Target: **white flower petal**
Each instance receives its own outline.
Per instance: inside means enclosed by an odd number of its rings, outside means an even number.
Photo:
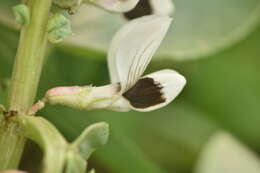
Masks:
[[[186,79],[180,74],[173,70],[160,70],[162,71],[155,72],[141,78],[139,81],[143,80],[147,80],[149,79],[153,83],[139,84],[138,83],[125,93],[122,95],[130,102],[132,109],[133,109],[137,111],[146,112],[161,108],[161,107],[165,106],[171,102],[181,91],[185,85],[186,83]]]
[[[110,11],[119,12],[126,12],[134,8],[138,2],[140,0],[86,0],[84,1],[89,2],[102,7],[102,8],[106,9]]]
[[[154,15],[143,17],[133,20],[125,25],[114,37],[111,44],[108,55],[108,60],[110,75],[112,83],[119,82],[121,83],[121,91],[124,91],[133,85],[143,73],[161,42],[165,36],[171,22],[171,18],[164,16]]]
[[[153,13],[155,14],[164,15],[171,15],[174,11],[175,7],[174,9],[174,5],[172,1],[173,0],[150,0],[151,5],[153,9]]]

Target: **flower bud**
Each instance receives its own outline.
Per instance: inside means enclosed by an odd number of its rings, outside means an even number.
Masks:
[[[58,6],[62,8],[71,9],[69,10],[74,9],[79,9],[77,8],[81,5],[82,1],[83,0],[53,0],[54,3]]]
[[[70,22],[68,18],[67,18],[63,15],[59,13],[55,13],[50,19],[48,23],[47,29],[48,35],[48,40],[53,43],[57,43],[60,42],[66,38],[72,33],[71,28]]]
[[[19,24],[23,26],[27,26],[29,24],[30,20],[30,11],[28,7],[24,4],[20,4],[18,5],[17,5],[13,7],[13,11],[15,16],[15,20],[17,24]]]
[[[83,86],[59,87],[51,89],[47,92],[44,99],[47,103],[52,104],[58,104],[63,105],[77,109],[85,109],[83,110],[98,109],[105,108],[109,109],[110,105],[112,105],[116,98],[119,90],[118,89],[118,84],[113,84],[104,86],[101,87]]]

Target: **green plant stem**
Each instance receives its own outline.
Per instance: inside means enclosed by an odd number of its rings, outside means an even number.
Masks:
[[[20,158],[22,153],[25,140],[23,136],[21,136],[20,131],[20,126],[17,126],[19,125],[15,123],[11,123],[11,124],[7,126],[2,122],[0,126],[0,171],[2,171],[8,169],[16,168],[18,166]]]
[[[18,114],[25,114],[28,109],[30,108],[33,103],[35,97],[38,84],[43,63],[43,59],[45,50],[47,37],[46,30],[51,4],[52,0],[28,0],[27,4],[30,9],[30,22],[28,26],[22,28],[18,49],[14,65],[8,101],[8,110],[14,110],[18,112]],[[11,169],[17,167],[22,153],[25,142],[25,138],[20,134],[20,129],[19,124],[12,122],[2,122],[0,125],[0,170]]]
[[[21,33],[19,45],[15,62],[13,71],[10,94],[8,102],[10,110],[15,110],[19,112],[24,113],[33,103],[38,85],[39,80],[43,62],[47,38],[46,28],[49,16],[49,12],[51,3],[51,0],[30,0],[28,3],[31,12],[30,23],[28,26],[23,28]]]

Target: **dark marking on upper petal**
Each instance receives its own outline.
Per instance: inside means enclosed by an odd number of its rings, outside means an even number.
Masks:
[[[129,20],[130,20],[140,17],[147,15],[151,15],[153,12],[153,10],[149,0],[140,0],[136,6],[135,8],[128,12],[124,13],[124,16]]]
[[[143,78],[137,81],[135,85],[124,93],[123,92],[123,97],[125,97],[130,103],[133,107],[138,108],[146,108],[162,103],[166,101],[165,97],[163,95],[162,90],[161,92],[162,87],[151,78],[145,77],[147,78]]]

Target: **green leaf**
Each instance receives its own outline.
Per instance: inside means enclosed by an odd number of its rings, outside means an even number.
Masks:
[[[193,105],[203,110],[208,113],[210,119],[214,120],[224,128],[239,137],[243,141],[251,146],[254,150],[259,151],[260,141],[259,142],[260,135],[259,131],[260,111],[259,107],[260,95],[260,80],[258,80],[260,71],[260,63],[259,59],[260,51],[259,47],[260,33],[260,27],[258,27],[256,31],[248,37],[245,41],[230,49],[202,61],[181,64],[179,67],[187,78],[188,83],[184,94],[185,98],[184,99],[189,101]]]
[[[1,82],[4,78],[11,76],[13,60],[16,52],[18,41],[18,33],[12,29],[3,25],[0,24],[0,32],[1,36],[0,43],[0,78]]]
[[[149,113],[149,115],[134,113],[140,117],[136,121],[139,125],[132,129],[133,133],[131,136],[137,143],[140,148],[155,162],[170,172],[182,173],[183,172],[191,172],[192,167],[203,145],[214,132],[219,128],[217,123],[207,118],[208,114],[197,108],[187,102],[181,102],[180,100],[176,100],[173,104],[160,110]]]
[[[154,173],[164,173],[166,172],[162,169],[155,163],[150,160],[136,144],[134,141],[128,138],[123,134],[119,132],[114,132],[112,131],[111,137],[109,140],[109,142],[106,147],[102,150],[99,150],[96,154],[95,152],[94,158],[98,163],[104,166],[109,170],[109,169],[116,173],[118,173],[122,172],[122,170],[126,173],[134,173],[132,172],[139,173],[145,172]],[[98,168],[99,167],[96,168],[97,172],[100,172]]]
[[[109,134],[109,127],[107,123],[101,122],[102,123],[97,123],[92,125],[85,129],[83,133],[74,141],[72,145],[78,149],[83,158],[87,160],[90,156],[90,154],[98,148],[102,146],[107,142]]]
[[[169,32],[160,49],[157,55],[163,57],[173,58],[179,60],[184,60],[204,57],[207,55],[213,54],[234,44],[242,40],[258,26],[260,19],[260,0],[250,0],[246,1],[242,0],[210,0],[193,1],[187,0],[174,0],[176,10],[174,16],[174,20]],[[106,51],[112,38],[115,33],[126,21],[122,15],[118,14],[112,14],[91,6],[84,6],[79,11],[72,19],[73,32],[76,34],[69,38],[69,42],[81,46]]]
[[[242,144],[229,134],[225,132],[220,132],[211,137],[211,138],[205,147],[202,152],[195,168],[195,173],[243,173],[247,172],[254,173],[260,173],[260,161],[258,157],[250,150],[243,144]]]

